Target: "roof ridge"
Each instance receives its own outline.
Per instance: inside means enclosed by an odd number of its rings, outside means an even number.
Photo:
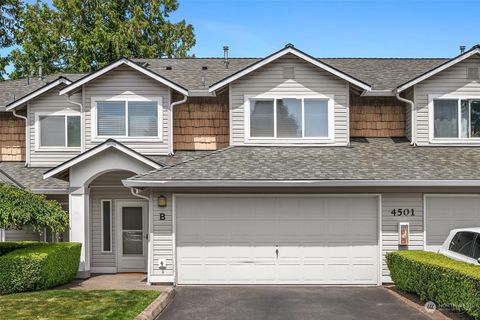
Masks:
[[[228,146],[228,147],[216,150],[209,153],[196,156],[193,157],[167,166],[168,165],[162,165],[162,167],[157,169],[155,169],[139,174],[138,174],[126,180],[134,179],[138,177],[141,177],[154,172],[158,172],[178,166],[189,162],[194,161],[201,159],[224,152],[235,147],[236,146]]]

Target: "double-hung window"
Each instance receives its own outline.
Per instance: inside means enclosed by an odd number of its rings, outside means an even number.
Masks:
[[[103,138],[111,137],[133,139],[143,138],[150,139],[155,138],[159,139],[161,131],[161,106],[160,99],[144,100],[110,100],[96,99],[94,102],[96,121],[96,137]]]
[[[264,140],[273,140],[295,141],[326,140],[331,139],[333,111],[332,110],[332,100],[327,98],[255,98],[249,99],[249,107],[246,115],[249,126],[248,138],[253,141]]]
[[[81,119],[80,114],[37,114],[37,147],[46,149],[51,148],[79,148],[81,143]]]
[[[454,140],[476,139],[480,138],[480,99],[475,99],[449,98],[445,99],[433,99],[433,113],[432,117],[433,127],[433,138],[439,140]]]

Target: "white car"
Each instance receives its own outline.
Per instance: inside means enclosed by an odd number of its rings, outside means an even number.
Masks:
[[[480,265],[480,227],[473,228],[467,228],[457,229],[451,230],[449,235],[438,252],[453,259],[477,265]]]

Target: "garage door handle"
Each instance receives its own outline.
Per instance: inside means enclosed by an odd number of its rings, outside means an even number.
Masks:
[[[275,252],[276,252],[276,257],[278,260],[279,252],[278,247]]]

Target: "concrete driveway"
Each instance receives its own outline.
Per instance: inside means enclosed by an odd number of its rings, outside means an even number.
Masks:
[[[288,287],[266,286],[218,287],[212,286],[184,287],[177,287],[177,294],[173,302],[164,310],[159,319],[164,320],[191,319],[228,320],[273,319],[277,320],[310,319],[396,319],[429,319],[426,315],[404,303],[386,289],[381,287]]]

